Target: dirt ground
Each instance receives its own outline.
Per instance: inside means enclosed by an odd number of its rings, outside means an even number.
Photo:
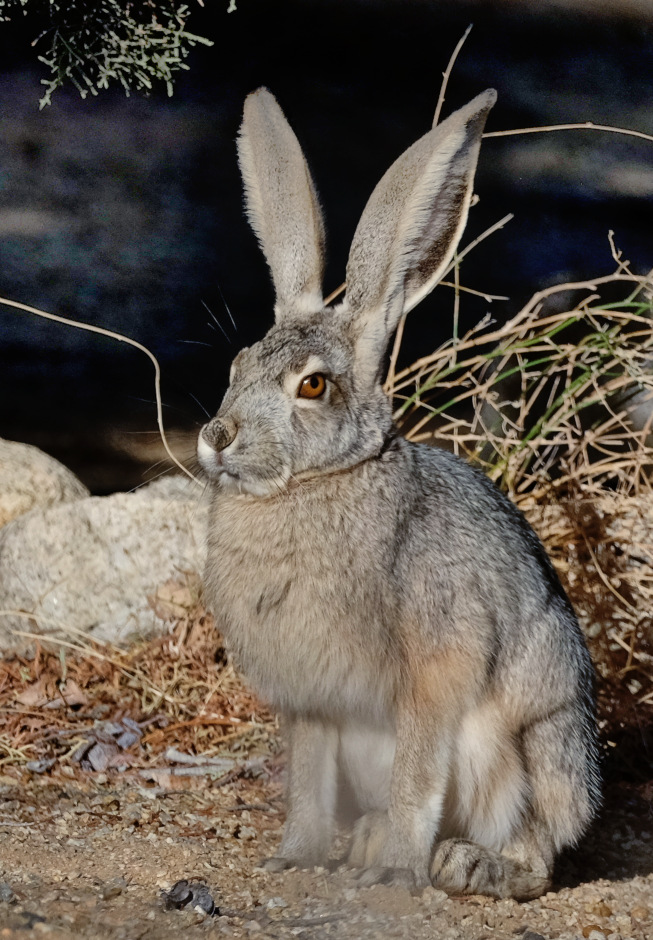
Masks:
[[[182,932],[191,937],[329,938],[394,938],[459,940],[543,940],[585,938],[592,940],[651,940],[653,936],[653,803],[649,787],[612,786],[601,818],[584,844],[560,862],[554,891],[533,902],[497,901],[479,897],[450,898],[431,887],[415,897],[402,888],[358,888],[354,873],[343,868],[270,874],[256,868],[257,860],[274,852],[283,822],[282,776],[275,770],[256,779],[237,779],[221,786],[194,782],[179,790],[153,786],[132,775],[80,775],[77,779],[34,777],[22,786],[0,783],[0,938],[50,937],[54,940],[81,938],[110,940],[169,940]],[[164,893],[183,878],[191,884],[185,890],[176,889],[181,902],[195,893],[182,909],[165,904]],[[211,916],[193,904],[197,900],[210,908],[210,894],[217,908]]]

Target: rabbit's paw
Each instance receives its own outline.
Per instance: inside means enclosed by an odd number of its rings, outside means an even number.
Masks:
[[[474,843],[457,839],[450,839],[438,844],[431,867],[431,877],[433,885],[451,894],[482,894],[500,898],[512,897],[521,900],[537,897],[546,892],[550,883],[547,872],[532,869],[496,852]]]
[[[309,869],[321,866],[327,866],[327,859],[319,855],[313,854],[281,855],[264,858],[259,861],[257,867],[270,872],[281,872],[292,868],[303,869]]]
[[[437,846],[431,866],[431,877],[433,885],[451,894],[491,894],[497,896],[497,889],[503,878],[503,858],[499,854],[474,843],[460,839],[450,839],[442,842]]]
[[[400,886],[412,891],[430,884],[426,869],[418,864],[419,860],[412,857],[411,851],[400,851],[400,846],[395,845],[393,852],[393,841],[390,837],[387,812],[381,811],[373,811],[366,814],[358,820],[354,828],[348,858],[349,867],[363,869],[356,879],[361,887],[368,887],[375,884],[382,884]]]
[[[376,884],[380,884],[393,886],[402,887],[412,892],[418,888],[424,886],[421,882],[428,883],[422,879],[418,879],[413,871],[408,868],[399,868],[389,867],[373,866],[364,869],[357,878],[358,884],[362,887],[369,887]]]
[[[286,858],[279,856],[274,856],[261,859],[258,863],[257,867],[264,870],[275,873],[287,870],[294,867],[306,867],[290,858]]]

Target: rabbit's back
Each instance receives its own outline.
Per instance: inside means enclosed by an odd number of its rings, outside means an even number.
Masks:
[[[412,463],[411,548],[401,558],[401,579],[408,587],[407,594],[421,609],[420,621],[428,623],[427,630],[446,630],[451,641],[465,640],[471,648],[483,643],[487,685],[501,694],[508,705],[511,694],[523,720],[528,702],[538,711],[543,702],[592,694],[592,667],[583,635],[570,603],[543,546],[521,512],[485,475],[454,455],[433,447],[407,444]]]

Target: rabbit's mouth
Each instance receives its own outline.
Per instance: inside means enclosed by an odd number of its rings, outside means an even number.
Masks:
[[[198,439],[197,452],[200,464],[212,483],[217,484],[223,491],[238,494],[246,494],[258,497],[268,497],[277,495],[287,488],[289,474],[265,471],[248,466],[236,467],[227,449],[217,450],[200,434]]]
[[[223,453],[207,442],[203,434],[199,434],[197,448],[197,453],[200,464],[202,468],[212,480],[217,480],[223,473],[227,472],[224,466]]]

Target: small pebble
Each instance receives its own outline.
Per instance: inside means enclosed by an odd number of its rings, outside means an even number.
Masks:
[[[432,886],[426,886],[422,892],[421,897],[422,901],[426,903],[430,907],[436,907],[441,905],[446,901],[448,897],[446,893]]]
[[[265,905],[267,909],[283,909],[288,907],[287,902],[283,898],[279,897],[273,897],[268,900]]]
[[[9,903],[15,899],[14,893],[11,887],[8,883],[4,882],[0,882],[0,902]]]
[[[120,896],[126,886],[124,879],[116,879],[103,887],[100,893],[102,900],[109,900]]]
[[[587,905],[585,909],[589,913],[602,917],[610,917],[613,912],[603,899],[600,900]]]
[[[169,891],[163,893],[166,910],[176,909],[180,909],[190,902],[192,897],[192,893],[187,880],[183,879],[176,882]]]
[[[633,908],[630,913],[632,917],[636,919],[636,920],[645,921],[651,916],[651,913],[647,907],[642,906],[638,906]]]

